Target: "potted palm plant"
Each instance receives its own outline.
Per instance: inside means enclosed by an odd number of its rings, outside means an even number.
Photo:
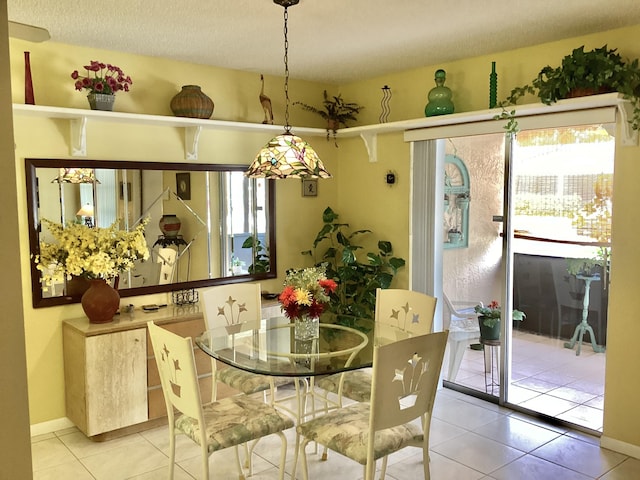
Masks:
[[[475,312],[479,314],[478,318],[480,330],[480,336],[482,340],[498,340],[500,332],[501,308],[497,301],[494,300],[487,306],[480,304],[474,307]],[[523,321],[526,317],[524,312],[514,309],[512,313],[512,319],[515,321]]]
[[[638,59],[627,61],[614,49],[609,49],[607,45],[586,52],[583,45],[573,50],[571,54],[564,57],[559,67],[545,66],[529,84],[514,88],[506,99],[498,103],[498,107],[502,108],[502,112],[493,118],[508,120],[504,129],[511,133],[516,133],[518,129],[514,108],[509,111],[508,107],[515,105],[519,99],[528,94],[537,96],[542,103],[549,105],[563,99],[601,93],[618,92],[633,104],[633,113],[630,122],[633,129],[640,130],[640,68]]]
[[[327,121],[327,141],[332,134],[335,143],[337,130],[341,125],[347,127],[347,121],[356,121],[356,116],[364,107],[352,102],[346,102],[342,99],[341,94],[334,96],[329,96],[326,90],[323,93],[323,106],[319,108],[297,101],[293,105],[300,105],[303,109],[317,114]]]

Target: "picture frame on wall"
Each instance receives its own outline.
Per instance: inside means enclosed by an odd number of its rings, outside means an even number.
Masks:
[[[184,200],[191,200],[190,172],[182,172],[180,173],[176,173],[176,192],[177,196]]]
[[[317,179],[302,179],[302,196],[313,197],[317,196],[318,186]]]

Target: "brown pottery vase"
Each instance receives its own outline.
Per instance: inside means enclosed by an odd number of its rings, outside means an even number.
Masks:
[[[196,85],[185,85],[179,93],[173,97],[170,103],[170,107],[175,116],[184,117],[205,119],[209,119],[212,115],[214,108],[214,103],[208,96],[201,91],[201,87]]]
[[[117,291],[113,288],[103,279],[92,279],[90,287],[82,296],[81,303],[83,309],[90,322],[96,324],[107,323],[113,320],[113,318],[119,307],[120,296]]]

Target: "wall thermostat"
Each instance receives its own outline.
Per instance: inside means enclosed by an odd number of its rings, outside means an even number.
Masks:
[[[388,172],[387,172],[385,180],[388,185],[392,185],[396,183],[397,178],[395,172],[390,171]]]

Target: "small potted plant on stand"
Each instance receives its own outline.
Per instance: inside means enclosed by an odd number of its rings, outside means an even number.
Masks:
[[[585,52],[584,46],[574,49],[570,55],[565,56],[558,67],[545,66],[530,84],[514,88],[507,99],[498,103],[498,107],[502,108],[502,113],[493,118],[509,120],[504,129],[513,134],[518,131],[518,124],[515,118],[515,110],[506,110],[510,106],[515,105],[520,98],[528,94],[536,95],[542,103],[549,105],[563,99],[602,93],[619,92],[633,105],[633,112],[630,122],[634,130],[640,129],[640,68],[638,58],[627,62],[617,53],[617,49],[609,49],[605,46]]]
[[[335,143],[337,130],[341,125],[346,127],[346,121],[355,121],[357,115],[364,107],[354,103],[344,101],[340,95],[330,97],[325,89],[323,93],[324,99],[322,108],[318,108],[301,102],[294,102],[294,105],[300,105],[303,109],[317,114],[327,121],[327,141],[332,134]]]
[[[495,299],[487,307],[480,304],[474,307],[475,312],[479,314],[478,321],[479,319],[480,335],[481,340],[499,340],[500,332],[501,307]],[[526,316],[524,312],[514,309],[512,319],[515,321],[522,321]]]

